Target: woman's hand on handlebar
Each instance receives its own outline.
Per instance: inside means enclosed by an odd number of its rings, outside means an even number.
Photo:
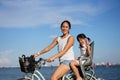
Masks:
[[[47,62],[51,62],[54,61],[55,58],[53,57],[49,57],[51,58],[47,59]]]
[[[33,56],[35,57],[39,56],[38,53],[34,53]]]

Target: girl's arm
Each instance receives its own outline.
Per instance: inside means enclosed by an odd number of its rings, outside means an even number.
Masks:
[[[90,44],[85,45],[87,46],[86,52],[87,52],[89,56],[91,53],[91,49]]]
[[[87,48],[86,50],[86,54],[87,52],[89,56],[91,53],[91,49],[90,44],[88,40],[88,39],[85,38],[85,44]]]

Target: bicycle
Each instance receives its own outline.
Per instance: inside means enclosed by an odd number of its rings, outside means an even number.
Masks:
[[[22,55],[22,57],[19,57],[19,61],[21,69],[21,71],[26,73],[25,77],[21,79],[24,80],[45,80],[44,76],[37,70],[40,69],[42,65],[44,65],[46,61],[46,59],[41,58],[37,61],[35,61],[34,57],[30,56],[32,57],[25,57],[25,55]],[[81,75],[84,79],[85,80],[97,80],[95,76],[95,74],[94,70],[93,65],[84,66],[83,68],[82,64],[81,66],[77,68],[79,69]],[[75,74],[71,71],[68,72],[70,73],[65,74],[62,78],[61,80],[75,80],[76,79]],[[91,61],[92,60],[94,47],[94,42],[93,42],[89,45],[91,46],[92,54],[90,57],[91,57]],[[27,73],[33,73],[29,76],[27,76]],[[79,60],[80,62],[81,63],[81,60]]]
[[[25,70],[23,71],[23,70],[20,71],[25,72],[25,76],[22,79],[19,79],[19,80],[45,80],[44,76],[42,74],[39,70],[42,67],[42,65],[45,65],[46,62],[46,59],[40,58],[38,61],[35,61],[35,70],[33,69],[30,70],[28,69],[28,70]],[[64,75],[61,80],[75,80],[75,74],[71,71],[68,74]],[[86,73],[87,76],[87,80],[96,80],[96,78],[94,77],[95,76],[94,70],[93,69],[91,69],[92,74],[89,73]],[[32,73],[28,75],[28,73]],[[25,68],[24,68],[25,69]],[[29,71],[28,70],[29,70]]]

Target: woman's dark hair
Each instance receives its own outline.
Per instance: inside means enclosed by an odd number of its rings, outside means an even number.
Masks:
[[[67,20],[63,21],[61,24],[61,29],[64,22],[65,24],[65,22],[68,23],[69,27],[70,30],[71,28],[71,23]]]
[[[81,39],[87,38],[90,43],[90,38],[88,37],[86,37],[86,35],[82,33],[80,34],[78,34],[77,37],[77,41],[79,41],[79,38],[83,38]]]

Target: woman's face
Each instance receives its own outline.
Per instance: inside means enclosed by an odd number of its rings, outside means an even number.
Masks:
[[[68,34],[70,29],[68,23],[66,22],[64,22],[61,28],[62,33],[64,34]]]
[[[81,45],[85,44],[85,39],[83,38],[79,38],[79,42]]]

